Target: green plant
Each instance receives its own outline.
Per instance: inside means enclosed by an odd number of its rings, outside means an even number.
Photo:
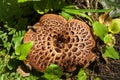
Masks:
[[[93,80],[101,80],[101,79],[97,77]]]
[[[7,79],[14,80],[38,80],[39,78],[35,76],[30,75],[30,76],[22,78],[24,77],[20,76],[17,72],[10,72],[12,73],[7,72],[3,74],[0,74],[0,80],[9,80]]]
[[[87,75],[84,70],[85,69],[80,69],[79,73],[78,74],[78,80],[87,80]]]
[[[115,59],[119,59],[119,53],[115,50],[113,46],[106,46],[104,54],[107,58],[108,57]]]
[[[18,0],[18,3],[26,2],[31,1],[42,1],[40,0]]]
[[[94,22],[93,25],[93,29],[97,36],[100,37],[100,38],[102,41],[107,33],[108,35],[108,31],[107,26],[104,25],[98,22]]]
[[[74,5],[68,5],[70,6],[66,6],[62,8],[62,12],[60,14],[67,19],[71,18],[72,16],[70,18],[70,15],[77,15],[81,17],[87,18],[92,24],[93,22],[93,20],[85,13],[92,12],[100,13],[103,12],[110,12],[112,10],[110,9],[103,9],[99,10],[98,8],[98,10],[90,9],[76,9]]]
[[[111,22],[109,27],[108,28],[108,29],[111,33],[116,34],[120,32],[120,19],[119,18],[117,19],[113,19]]]
[[[25,30],[23,32],[23,28],[24,30],[27,24],[28,19],[22,16],[26,16],[26,13],[24,13],[25,10],[29,10],[29,8],[22,8],[27,5],[29,4],[27,4],[21,5],[17,3],[17,0],[0,0],[0,57],[5,58],[1,60],[3,60],[2,70],[3,75],[5,75],[4,72],[8,71],[6,70],[11,70],[16,66],[9,66],[12,65],[8,63],[13,59],[19,58],[21,56],[14,57],[16,56],[15,53],[15,48],[19,45],[21,44],[23,36],[24,36]],[[17,34],[21,32],[21,34],[17,35]],[[31,14],[30,12],[29,14]]]
[[[0,30],[0,40],[1,38],[0,46],[5,48],[6,49],[6,53],[9,53],[10,51],[11,46],[11,42],[8,41],[8,33],[4,32],[5,31]]]
[[[33,14],[32,10],[31,12],[32,9],[30,5],[31,4],[25,3],[27,4],[19,4],[18,5],[17,0],[0,0],[0,24],[2,22],[6,25],[12,28],[16,28],[18,30],[22,29],[26,29],[27,21],[29,20],[24,16],[27,16]],[[29,6],[29,8],[25,8],[28,6]]]
[[[49,66],[48,67],[45,71],[43,77],[47,79],[48,80],[60,80],[60,78],[62,75],[62,71],[59,66],[55,65],[56,64],[52,64]]]
[[[36,11],[38,12],[36,13],[43,14],[50,12],[58,11],[59,10],[66,5],[68,4],[64,1],[66,0],[18,0],[18,3],[28,2],[32,2],[33,4],[33,6],[35,10]]]
[[[18,60],[19,59],[20,60],[25,60],[33,44],[33,42],[27,42],[29,43],[25,43],[18,46],[15,50],[15,54],[19,56]]]
[[[110,24],[110,26],[108,27],[98,22],[94,22],[93,25],[93,29],[95,33],[106,45],[105,51],[103,52],[105,56],[111,58],[115,59],[119,59],[119,55],[117,51],[114,49],[114,45],[115,39],[113,35],[111,34],[113,33],[109,33],[109,29],[112,30],[116,31],[113,29],[113,26],[115,27],[114,28],[118,27],[118,24],[117,26],[115,25],[113,25],[113,21],[111,24],[112,24],[112,28]],[[111,27],[112,29],[110,29]],[[117,30],[117,32],[118,32],[118,31]]]

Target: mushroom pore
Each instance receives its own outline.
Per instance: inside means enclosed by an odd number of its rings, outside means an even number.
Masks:
[[[29,29],[27,33],[25,34],[24,41],[22,42],[27,43],[25,42],[33,41],[34,43],[27,57],[27,59],[30,65],[37,70],[41,72],[42,72],[51,64],[56,64],[62,68],[62,70],[70,72],[75,71],[78,66],[87,67],[91,61],[94,61],[96,56],[92,51],[92,49],[95,45],[95,42],[90,32],[90,30],[89,26],[85,23],[76,19],[73,19],[66,21],[62,16],[54,14],[44,14],[40,19],[33,27],[36,30]]]

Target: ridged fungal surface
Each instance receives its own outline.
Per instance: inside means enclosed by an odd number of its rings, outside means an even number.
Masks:
[[[77,67],[87,67],[92,60],[93,62],[96,56],[92,51],[92,49],[95,45],[95,42],[90,32],[90,30],[89,26],[85,23],[76,19],[72,19],[67,21],[62,16],[54,14],[44,14],[40,19],[33,27],[33,29],[29,29],[25,35],[24,40],[23,42],[25,43],[31,41],[35,42],[34,43],[26,59],[32,67],[41,72],[43,72],[51,63],[56,64],[61,67],[63,71],[66,71],[71,72],[75,70],[76,70]]]

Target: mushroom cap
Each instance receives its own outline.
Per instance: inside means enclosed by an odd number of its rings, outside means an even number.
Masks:
[[[41,72],[45,71],[46,68],[51,64],[56,64],[60,67],[61,67],[63,71],[73,72],[78,66],[86,67],[88,66],[90,62],[95,60],[96,56],[92,51],[92,49],[95,45],[95,42],[90,32],[90,30],[89,26],[85,23],[76,19],[72,19],[68,21],[65,20],[62,16],[54,14],[44,14],[40,19],[33,27],[36,31],[35,31],[31,29],[28,30],[24,37],[24,43],[31,41],[35,42],[34,43],[26,59],[32,67]]]

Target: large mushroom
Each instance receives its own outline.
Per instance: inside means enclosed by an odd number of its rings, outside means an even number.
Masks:
[[[25,43],[31,41],[35,42],[34,43],[25,61],[29,62],[29,66],[30,65],[37,70],[41,72],[45,71],[46,68],[51,64],[56,64],[64,71],[71,72],[75,70],[78,66],[81,67],[86,67],[88,66],[90,62],[95,60],[96,56],[92,51],[92,49],[95,45],[95,42],[90,32],[90,30],[89,26],[85,23],[76,19],[72,19],[68,21],[65,20],[62,16],[54,14],[44,14],[40,19],[40,21],[36,23],[33,27],[33,29],[29,29],[25,35],[24,40],[23,42]]]

